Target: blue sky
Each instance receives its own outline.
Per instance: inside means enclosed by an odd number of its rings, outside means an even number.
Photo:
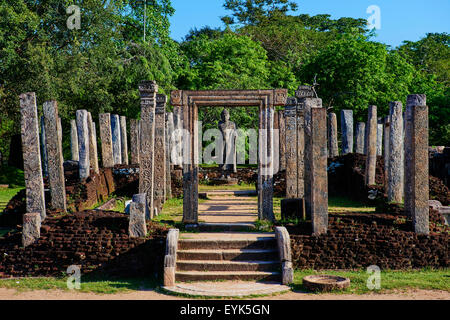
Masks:
[[[403,40],[417,41],[430,32],[450,32],[450,0],[320,0],[310,1],[292,0],[300,5],[296,14],[304,13],[312,15],[328,13],[334,19],[342,17],[367,18],[371,15],[365,12],[370,5],[377,5],[381,11],[381,29],[377,31],[377,36],[376,40],[395,47],[401,44]],[[172,4],[177,11],[171,19],[171,35],[176,40],[180,40],[187,34],[190,29],[195,27],[200,28],[206,25],[213,27],[223,27],[220,17],[229,14],[223,7],[224,0],[172,0]]]

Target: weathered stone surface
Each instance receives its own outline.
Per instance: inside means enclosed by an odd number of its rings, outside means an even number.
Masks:
[[[285,227],[275,227],[275,233],[277,241],[279,253],[280,261],[282,265],[282,284],[287,285],[293,283],[293,271],[292,260],[291,243],[289,233]]]
[[[102,151],[102,163],[104,168],[114,167],[113,149],[112,144],[111,120],[111,116],[109,113],[99,114],[100,135]]]
[[[78,140],[77,128],[76,124],[76,120],[72,120],[70,121],[71,127],[71,150],[72,160],[75,161],[79,161],[79,157]]]
[[[174,133],[171,139],[171,143],[174,147],[171,153],[171,163],[179,167],[182,165],[182,138],[183,122],[183,108],[179,106],[174,106],[173,110],[174,120]]]
[[[368,119],[366,131],[366,139],[365,148],[367,152],[366,168],[365,172],[366,178],[366,185],[375,185],[375,177],[377,149],[377,132],[378,128],[377,121],[377,106],[370,105],[368,112]]]
[[[111,122],[112,144],[114,164],[114,165],[121,164],[122,164],[121,138],[120,129],[120,119],[119,115],[111,115]]]
[[[414,170],[410,167],[413,165],[413,151],[412,149],[414,144],[411,140],[413,136],[412,131],[413,107],[416,106],[426,106],[426,95],[422,94],[411,94],[413,95],[408,95],[407,100],[406,108],[404,118],[404,146],[405,152],[404,157],[405,163],[404,174],[405,172],[404,181],[404,204],[405,212],[412,218],[410,214],[413,212],[413,177],[409,174]]]
[[[383,129],[383,124],[382,122],[381,124],[379,120],[377,127],[377,156],[382,156],[383,144],[383,134],[384,128]]]
[[[388,116],[384,118],[384,132],[383,136],[384,144],[384,151],[383,156],[384,156],[385,176],[385,185],[387,185],[388,181],[388,172],[389,162],[390,136],[390,116]],[[402,143],[403,141],[403,132],[402,134]],[[402,150],[402,155],[404,152],[404,150]]]
[[[154,151],[155,149],[154,162],[155,167],[154,176],[154,205],[155,215],[159,214],[162,210],[162,206],[165,201],[166,195],[166,149],[165,126],[165,111],[167,99],[166,95],[158,94],[155,112],[155,140]]]
[[[280,153],[279,159],[280,161],[280,171],[286,169],[286,127],[284,111],[282,110],[278,112],[279,139]]]
[[[143,194],[137,194],[133,195],[132,200],[132,202],[138,203],[142,203],[144,204],[146,209],[145,212],[146,219],[150,219],[150,213],[147,200],[147,196],[144,192]]]
[[[311,216],[313,229],[313,233],[318,235],[327,233],[328,223],[328,200],[327,157],[327,120],[326,109],[322,107],[322,99],[307,99],[305,106],[305,200],[306,213]]]
[[[97,145],[96,131],[95,124],[92,119],[92,116],[90,112],[88,112],[88,120],[89,142],[89,153],[90,165],[96,174],[100,173],[99,172],[98,156]]]
[[[305,165],[304,161],[305,157],[305,149],[304,118],[304,108],[305,108],[304,104],[305,99],[299,99],[296,109],[297,109],[296,114],[296,136],[297,142],[296,146],[297,178],[297,198],[303,198],[305,194],[305,181]],[[297,97],[300,93],[296,93]]]
[[[328,292],[336,290],[342,290],[350,286],[350,279],[342,277],[331,275],[311,275],[303,278],[302,281],[303,285],[309,290],[315,292]]]
[[[139,187],[139,192],[146,194],[150,214],[153,219],[154,176],[154,151],[155,129],[155,119],[156,97],[158,86],[155,81],[144,81],[139,86],[139,90],[141,98],[141,110],[140,133],[140,140]]]
[[[356,148],[355,152],[361,154],[365,154],[365,148],[364,143],[365,145],[365,140],[366,124],[363,122],[359,122],[357,123],[356,132]]]
[[[41,214],[37,212],[35,213],[27,213],[23,215],[22,241],[23,247],[26,247],[30,245],[35,243],[40,237],[41,219]],[[56,127],[56,122],[55,125]]]
[[[62,138],[63,134],[62,125],[62,121],[60,117],[58,117],[57,126],[57,132],[61,146],[62,144],[63,139]],[[64,162],[64,159],[63,160]]]
[[[236,130],[237,128],[234,122],[230,121],[230,117],[228,109],[224,109],[221,114],[221,119],[218,124],[218,127],[222,134],[223,138],[223,149],[220,153],[223,155],[221,168],[227,176],[231,172],[237,172],[236,165],[237,165],[236,156]]]
[[[46,216],[44,194],[44,187],[41,166],[41,162],[38,119],[35,93],[25,93],[20,95],[21,129],[22,146],[24,165],[24,172],[26,192],[26,208],[27,212],[39,212],[42,221]]]
[[[145,214],[145,203],[140,203],[132,202],[130,205],[129,229],[129,234],[130,238],[145,237],[147,233],[146,221]]]
[[[128,147],[127,132],[126,117],[121,115],[120,120],[120,126],[121,146],[121,156],[122,164],[127,165],[129,164],[128,153]]]
[[[58,109],[56,100],[43,103],[43,109],[45,124],[45,130],[47,146],[48,162],[48,173],[51,196],[51,204],[54,209],[61,209],[66,211],[66,197],[64,173],[62,151],[62,145],[59,138],[57,121],[58,117]]]
[[[79,175],[81,180],[88,178],[90,174],[90,162],[89,143],[90,145],[89,139],[88,116],[88,112],[85,110],[77,110],[76,113],[77,131],[78,135],[79,149]]]
[[[285,125],[286,132],[286,136],[285,140],[286,146],[286,196],[288,198],[297,198],[298,191],[297,180],[297,145],[297,120],[296,116],[297,110],[297,102],[295,98],[288,98],[287,106],[286,104],[285,109],[285,117],[286,127]]]
[[[390,131],[389,136],[389,148],[388,152],[389,156],[389,160],[387,168],[388,176],[388,199],[390,202],[401,203],[403,200],[404,185],[403,187],[404,175],[404,163],[403,154],[404,150],[403,141],[403,125],[402,106],[401,102],[391,102],[389,105],[391,122],[389,128]]]
[[[410,176],[412,185],[411,204],[411,211],[407,213],[412,217],[413,225],[414,229],[417,234],[429,234],[429,208],[428,204],[429,196],[429,167],[428,144],[428,106],[410,106],[412,115],[411,128],[411,138],[407,141],[411,144],[407,147],[412,151],[412,163],[407,166],[408,171],[404,173]]]
[[[335,157],[339,156],[338,146],[338,142],[337,121],[337,117],[335,113],[329,113],[328,116],[328,149],[329,157]]]
[[[130,119],[130,139],[131,159],[131,164],[139,164],[139,144],[140,146],[139,137],[139,121],[136,119]]]
[[[342,154],[344,155],[349,153],[353,153],[353,110],[342,110],[341,113],[341,120],[342,142]]]
[[[166,113],[166,130],[165,134],[166,156],[166,199],[172,198],[171,177],[171,170],[172,168],[170,159],[172,146],[170,137],[173,135],[174,129],[173,112],[168,112],[170,113]]]
[[[166,242],[166,249],[164,261],[164,284],[167,288],[175,285],[175,281],[176,263],[177,253],[179,234],[179,229],[170,229],[167,235]]]
[[[46,133],[44,117],[45,116],[41,116],[41,133],[40,137],[42,157],[42,168],[43,176],[46,177],[48,176],[48,161],[47,150]]]

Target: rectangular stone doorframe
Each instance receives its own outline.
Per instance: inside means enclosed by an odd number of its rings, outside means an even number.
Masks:
[[[259,128],[267,133],[267,148],[257,148],[267,152],[259,154],[258,173],[258,215],[259,219],[274,220],[273,207],[273,161],[268,161],[266,166],[262,165],[261,160],[273,159],[274,150],[273,143],[273,118],[275,106],[285,106],[287,97],[287,89],[275,89],[273,90],[229,90],[191,91],[176,90],[171,92],[171,104],[175,107],[182,107],[184,127],[190,134],[183,136],[183,189],[184,193],[183,208],[183,223],[198,223],[198,129],[197,125],[198,115],[198,107],[206,106],[213,107],[246,107],[255,106],[259,107]]]

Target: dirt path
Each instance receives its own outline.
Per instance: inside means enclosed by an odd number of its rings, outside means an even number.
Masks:
[[[154,291],[133,291],[128,293],[110,294],[103,294],[85,293],[73,291],[51,290],[42,290],[19,292],[13,289],[0,288],[0,300],[178,300],[187,298],[167,295]],[[391,293],[355,295],[349,294],[317,294],[293,292],[274,296],[254,298],[257,300],[450,300],[450,292],[429,290],[408,290],[403,292],[395,291]]]

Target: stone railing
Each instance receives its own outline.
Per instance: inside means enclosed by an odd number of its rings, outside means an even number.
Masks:
[[[292,258],[290,237],[288,232],[285,227],[276,227],[275,232],[279,253],[280,260],[282,268],[282,282],[284,285],[293,284],[293,271]]]
[[[167,235],[166,242],[166,249],[164,261],[164,287],[170,287],[175,285],[176,258],[177,252],[179,233],[179,229],[170,229]]]

